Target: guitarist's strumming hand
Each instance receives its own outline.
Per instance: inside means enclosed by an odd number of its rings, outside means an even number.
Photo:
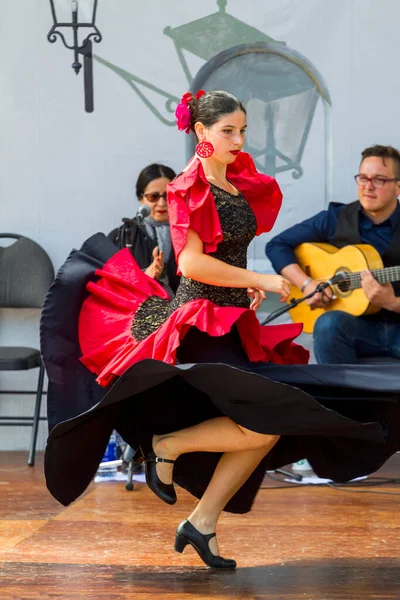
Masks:
[[[334,299],[333,291],[329,286],[321,293],[317,293],[304,302],[310,306],[311,310],[324,307]],[[311,280],[304,288],[303,295],[306,296],[313,292],[316,288],[321,282],[316,280]]]
[[[361,283],[365,294],[370,303],[389,310],[395,310],[395,307],[398,300],[395,295],[391,283],[379,284],[370,271],[361,271]]]

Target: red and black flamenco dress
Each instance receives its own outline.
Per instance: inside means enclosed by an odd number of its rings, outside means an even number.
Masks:
[[[249,304],[246,290],[209,285],[183,277],[174,299],[170,300],[163,287],[142,273],[127,249],[114,254],[96,273],[97,280],[88,282],[89,295],[83,302],[79,318],[79,341],[83,356],[80,360],[108,390],[104,398],[90,410],[58,425],[51,432],[46,453],[46,474],[49,490],[66,505],[84,490],[94,473],[111,430],[115,427],[132,447],[136,447],[143,436],[177,430],[224,414],[241,425],[257,432],[283,435],[279,442],[225,508],[234,512],[245,512],[250,509],[267,467],[274,468],[306,456],[320,475],[343,480],[375,470],[393,452],[396,430],[388,424],[399,410],[398,394],[380,389],[372,396],[362,389],[354,389],[354,376],[337,389],[337,377],[325,371],[315,375],[306,365],[309,352],[292,342],[302,330],[299,324],[261,327]],[[242,152],[228,170],[228,178],[241,193],[236,196],[208,183],[198,159],[169,185],[168,198],[172,241],[177,258],[185,245],[188,228],[194,229],[203,241],[205,253],[231,265],[245,269],[247,249],[253,237],[271,229],[280,210],[281,194],[275,180],[257,172],[249,155]],[[182,455],[174,467],[174,481],[200,498],[221,456],[216,453],[202,452]],[[73,474],[66,486],[61,476],[69,469]]]

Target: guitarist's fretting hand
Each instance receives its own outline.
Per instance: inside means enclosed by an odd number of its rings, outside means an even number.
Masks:
[[[332,289],[328,287],[321,293],[317,293],[304,302],[310,306],[311,310],[324,307],[331,302],[334,297]],[[316,280],[312,280],[304,287],[303,295],[306,296],[314,291],[321,282]]]
[[[393,286],[389,283],[379,284],[370,271],[361,271],[361,281],[364,292],[369,302],[375,305],[389,310],[393,310],[393,307],[396,302],[396,297],[394,293]]]

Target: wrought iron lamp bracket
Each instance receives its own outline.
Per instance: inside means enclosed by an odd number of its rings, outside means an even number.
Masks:
[[[93,112],[94,108],[93,93],[93,76],[92,53],[92,38],[95,43],[102,42],[102,35],[95,24],[95,20],[97,8],[97,0],[94,0],[93,16],[91,22],[78,23],[77,2],[76,8],[72,13],[72,21],[58,23],[54,6],[54,0],[50,0],[51,9],[54,23],[49,32],[47,38],[50,43],[55,43],[59,37],[66,48],[74,51],[74,60],[72,67],[77,75],[80,71],[82,64],[78,61],[79,54],[83,55],[84,77],[85,107],[86,112]],[[65,29],[72,29],[73,33],[73,45],[68,44],[62,31],[63,27]],[[78,31],[85,28],[92,29],[79,46],[78,39]]]
[[[57,36],[59,36],[63,42],[64,46],[68,49],[73,50],[77,49],[79,54],[84,52],[82,52],[88,40],[93,37],[93,41],[97,43],[102,42],[102,35],[96,25],[91,23],[87,23],[77,24],[77,28],[91,27],[95,30],[89,34],[82,43],[81,46],[75,47],[75,45],[69,45],[66,41],[64,36],[62,32],[57,30],[58,28],[65,27],[70,28],[74,27],[73,23],[61,23],[57,24],[54,24],[48,33],[47,38],[50,43],[55,43],[57,40]]]

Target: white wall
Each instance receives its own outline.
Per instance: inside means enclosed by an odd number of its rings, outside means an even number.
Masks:
[[[83,75],[76,76],[71,69],[72,55],[59,41],[50,45],[46,38],[51,22],[49,3],[44,0],[0,0],[1,11],[0,32],[0,230],[15,231],[33,238],[45,248],[57,269],[61,265],[72,247],[79,246],[86,237],[99,230],[108,231],[119,222],[121,217],[133,214],[135,205],[133,189],[136,175],[143,166],[154,161],[167,163],[178,171],[183,167],[185,154],[184,134],[162,124],[148,109],[122,78],[98,63],[94,62],[95,113],[88,114],[83,111]],[[396,0],[305,0],[228,0],[227,12],[305,55],[321,73],[329,89],[333,101],[334,199],[347,202],[356,197],[352,175],[357,172],[360,150],[373,143],[400,145],[400,134],[397,122],[400,81],[397,75],[397,41],[400,3]],[[180,96],[188,86],[171,39],[162,32],[166,26],[176,27],[218,11],[215,0],[204,0],[200,3],[177,0],[150,0],[146,2],[99,0],[97,23],[104,39],[94,50],[100,56],[172,94]],[[288,174],[278,177],[287,198],[275,232],[323,208],[323,113],[320,103],[303,159],[304,177],[296,181]],[[38,344],[37,316],[29,311],[21,318],[12,311],[0,311],[0,344]],[[0,428],[0,448],[26,447],[28,431]],[[21,383],[27,387],[34,387],[36,374],[26,373]],[[12,385],[12,376],[1,374],[0,389]],[[204,62],[193,56],[188,59],[195,72]],[[9,410],[15,399],[0,403],[0,410]],[[155,94],[151,94],[159,109],[163,112],[163,101]],[[43,447],[45,432],[43,428],[40,442]]]

